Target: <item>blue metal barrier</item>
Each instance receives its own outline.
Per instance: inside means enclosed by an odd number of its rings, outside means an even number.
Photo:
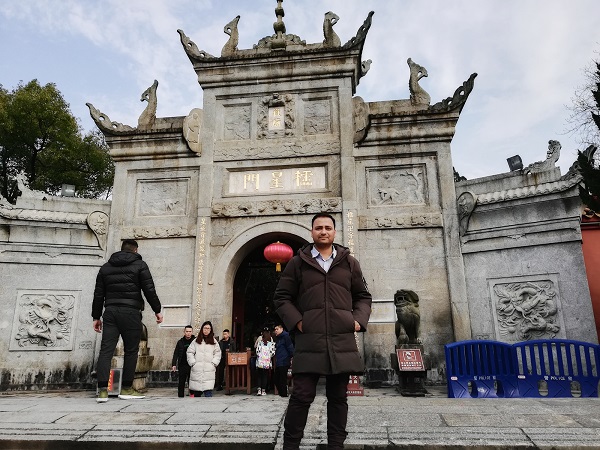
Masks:
[[[472,340],[449,344],[445,346],[446,363],[447,367],[448,393],[449,398],[476,397],[481,398],[518,397],[518,392],[515,374],[515,362],[510,344],[495,341],[477,340]]]
[[[519,397],[575,397],[579,393],[581,397],[598,397],[600,378],[600,345],[565,339],[527,341],[514,344],[485,340],[470,340],[447,344],[445,348],[448,388],[448,397],[453,398],[472,397],[476,398]]]
[[[521,397],[573,397],[573,391],[577,391],[577,386],[573,383],[578,382],[581,397],[598,397],[598,390],[600,362],[600,346],[583,342],[561,339],[537,340],[521,342],[513,345],[517,360],[517,374],[519,393]]]

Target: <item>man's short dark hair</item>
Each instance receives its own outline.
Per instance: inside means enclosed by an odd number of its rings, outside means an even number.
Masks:
[[[318,218],[328,218],[332,220],[333,224],[333,227],[335,230],[336,224],[335,220],[333,216],[327,213],[318,213],[313,216],[311,224],[311,230],[314,226],[314,221]]]
[[[225,329],[224,328],[223,333],[228,332],[226,333],[230,333],[230,330],[229,329]]]
[[[183,328],[186,329],[188,329],[189,328],[193,330],[193,329],[192,325],[187,325]]]
[[[138,249],[138,245],[137,241],[130,239],[125,239],[122,243],[121,247],[121,251],[126,251],[133,252],[137,250]]]

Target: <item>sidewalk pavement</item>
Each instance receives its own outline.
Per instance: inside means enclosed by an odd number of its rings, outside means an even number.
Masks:
[[[287,399],[272,395],[258,397],[239,393],[228,395],[218,391],[213,398],[176,398],[176,388],[149,389],[146,399],[122,400],[112,396],[107,403],[97,404],[94,392],[88,391],[48,393],[14,392],[0,393],[0,449],[84,449],[88,450],[105,449],[115,450],[128,449],[281,449]],[[349,411],[347,449],[445,449],[600,449],[600,398],[546,399],[448,399],[443,388],[428,388],[432,395],[419,398],[402,397],[393,388],[365,389],[364,397],[349,397]],[[326,400],[320,386],[318,395],[311,407],[302,449],[326,449]]]

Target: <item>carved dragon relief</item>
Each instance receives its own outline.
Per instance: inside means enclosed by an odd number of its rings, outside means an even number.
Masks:
[[[560,156],[561,145],[559,141],[553,140],[548,141],[548,148],[546,160],[542,161],[535,162],[523,169],[524,173],[529,174],[534,174],[539,173],[553,169]]]
[[[297,199],[283,200],[258,201],[236,202],[215,202],[212,206],[212,217],[230,217],[257,216],[279,214],[283,214],[316,213],[321,211],[328,212],[340,212],[342,203],[341,198],[335,197],[334,198],[318,199],[309,199],[301,200]]]
[[[177,30],[180,36],[180,40],[189,59],[193,63],[199,60],[210,58],[216,58],[210,54],[203,50],[200,50],[194,42],[186,36],[182,29]]]
[[[503,339],[511,341],[519,341],[535,339],[546,339],[555,337],[560,331],[558,311],[559,311],[558,296],[554,284],[551,280],[534,281],[496,284],[492,289],[495,296],[495,307],[499,334]]]
[[[23,292],[18,300],[18,318],[15,323],[14,341],[18,344],[16,348],[11,345],[11,350],[72,350],[72,324],[75,306],[78,296],[77,292]]]
[[[222,57],[232,56],[236,54],[239,40],[238,23],[241,17],[238,15],[224,27],[224,33],[229,35],[229,39],[222,49],[221,54]]]

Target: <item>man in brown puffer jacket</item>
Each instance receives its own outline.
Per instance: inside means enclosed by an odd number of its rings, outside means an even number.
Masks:
[[[314,244],[306,245],[290,260],[282,274],[274,296],[274,302],[277,312],[288,329],[295,332],[295,349],[293,365],[293,391],[290,398],[284,424],[284,450],[298,449],[303,436],[309,409],[316,395],[316,387],[321,374],[326,376],[328,450],[343,449],[343,444],[347,435],[346,428],[348,409],[346,390],[350,374],[363,374],[364,366],[358,347],[355,332],[365,332],[370,315],[372,299],[365,282],[358,262],[345,247],[333,244],[335,236],[335,220],[330,214],[320,213],[313,216],[311,234]]]

